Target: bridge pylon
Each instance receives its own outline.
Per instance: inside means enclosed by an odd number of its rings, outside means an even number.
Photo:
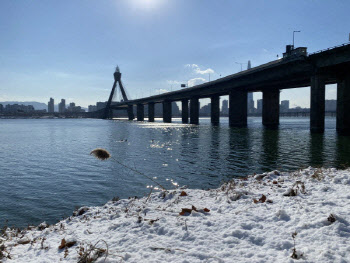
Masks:
[[[103,115],[103,119],[110,119],[112,116],[112,107],[111,109],[112,100],[118,83],[123,99],[123,101],[126,102],[128,101],[128,98],[126,94],[125,90],[121,81],[121,75],[122,75],[118,66],[117,66],[115,71],[113,75],[114,77],[114,82],[108,101]],[[127,109],[129,120],[132,119],[130,120],[134,119],[133,109],[132,107],[128,107]]]

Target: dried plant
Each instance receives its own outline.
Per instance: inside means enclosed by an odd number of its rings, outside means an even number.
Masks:
[[[96,261],[99,258],[103,256],[104,253],[105,255],[104,261],[105,261],[109,253],[108,252],[108,246],[107,242],[103,240],[100,240],[94,245],[91,244],[85,248],[82,245],[79,249],[78,255],[79,253],[78,263],[92,263]],[[106,249],[101,248],[97,247],[97,245],[100,241],[105,243],[106,247]]]
[[[128,166],[119,161],[111,156],[111,155],[107,150],[100,148],[98,148],[91,151],[90,155],[92,155],[98,159],[101,160],[106,160],[110,158],[111,158],[116,162],[122,166],[132,171],[145,177],[150,180],[156,184],[161,188],[164,190],[166,190],[166,188],[164,187],[152,178],[143,173],[139,171],[134,168]]]
[[[295,233],[292,233],[293,243],[294,241],[294,246],[292,250],[293,252],[291,256],[291,258],[296,259],[301,259],[299,258],[303,257],[303,253],[297,252],[296,248],[296,244],[295,239],[296,241],[297,232],[293,232]]]
[[[97,148],[90,152],[90,155],[92,155],[98,159],[101,160],[106,160],[110,158],[111,157],[110,153],[106,150],[101,148]]]
[[[7,249],[4,244],[1,244],[0,247],[0,260],[5,259],[3,258],[7,259],[5,258],[9,259],[12,259],[9,252],[8,253]]]
[[[322,170],[323,169],[318,169],[320,168],[316,169],[312,176],[310,176],[314,179],[318,179],[317,180],[321,181],[324,177]]]
[[[300,181],[296,181],[293,185],[292,188],[289,188],[286,193],[282,194],[285,196],[297,196],[299,191],[301,193],[303,194],[306,194],[306,190],[304,182]]]
[[[334,214],[330,214],[327,219],[330,223],[334,223],[336,220],[336,218]]]

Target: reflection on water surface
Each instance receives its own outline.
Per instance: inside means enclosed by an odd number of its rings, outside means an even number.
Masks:
[[[220,127],[211,127],[209,119],[200,119],[200,126],[182,125],[179,119],[175,119],[173,124],[165,124],[159,120],[155,123],[80,119],[24,120],[0,120],[1,125],[0,136],[2,142],[0,154],[0,170],[2,181],[0,185],[0,219],[1,225],[7,218],[10,225],[24,226],[28,223],[39,223],[45,220],[52,223],[64,216],[70,215],[75,206],[92,205],[101,205],[115,196],[122,198],[133,196],[140,196],[149,192],[148,186],[153,184],[145,178],[126,169],[111,160],[102,162],[88,155],[91,150],[99,147],[107,149],[113,157],[131,167],[135,168],[152,177],[156,177],[160,184],[172,189],[176,183],[194,188],[208,188],[217,187],[220,183],[233,177],[268,171],[276,169],[288,171],[310,166],[319,166],[343,168],[350,166],[350,138],[337,136],[335,129],[335,118],[326,118],[326,129],[324,134],[309,134],[309,120],[305,118],[282,118],[279,130],[267,130],[262,127],[260,118],[248,118],[248,128],[240,129],[229,128],[227,119],[222,117]]]

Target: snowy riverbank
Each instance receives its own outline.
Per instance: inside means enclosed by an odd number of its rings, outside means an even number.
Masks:
[[[0,262],[90,262],[87,258],[97,258],[96,262],[277,262],[350,262],[350,170],[320,169],[310,168],[292,173],[272,172],[234,180],[217,189],[207,190],[180,189],[166,193],[154,193],[148,197],[110,202],[101,207],[92,207],[79,209],[74,216],[46,228],[44,224],[37,228],[20,232],[8,229],[0,239]]]

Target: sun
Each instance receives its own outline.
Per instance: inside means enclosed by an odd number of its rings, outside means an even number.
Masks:
[[[161,4],[162,0],[133,0],[132,3],[135,8],[145,10],[153,10],[159,8]]]

